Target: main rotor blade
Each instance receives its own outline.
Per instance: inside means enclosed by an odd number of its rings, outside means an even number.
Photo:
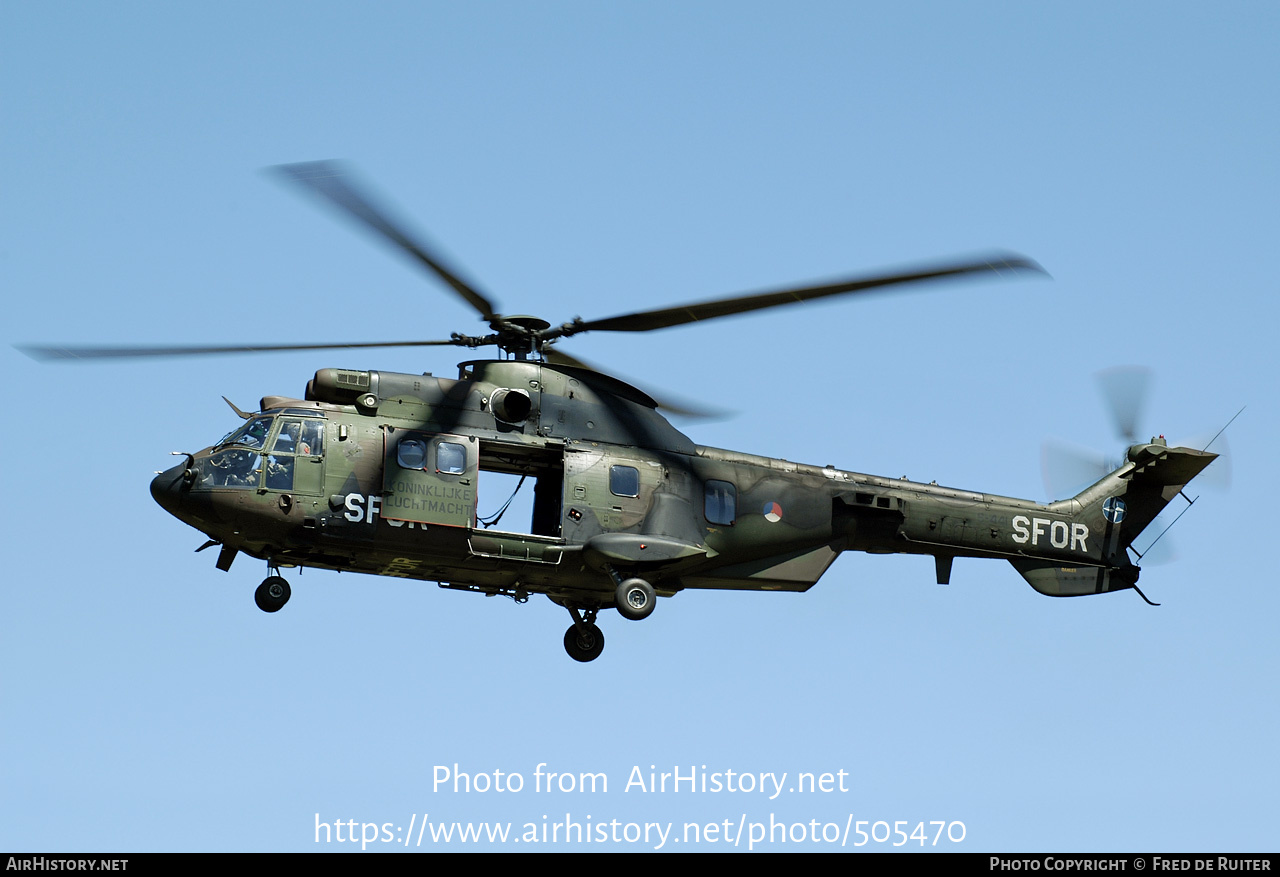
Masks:
[[[441,258],[420,241],[412,240],[402,229],[402,225],[391,221],[388,211],[375,207],[370,197],[357,189],[352,175],[346,172],[339,163],[331,161],[314,162],[275,166],[275,170],[286,178],[323,197],[351,217],[362,223],[422,264],[452,288],[488,322],[496,318],[494,306],[488,299],[446,267]]]
[[[86,347],[44,346],[18,346],[20,350],[35,360],[50,361],[152,357],[173,357],[241,353],[405,347],[453,345],[459,343],[453,340],[433,340],[427,341],[379,342],[336,344],[254,345],[204,346],[193,345],[170,347],[153,346],[141,347],[90,346]]]
[[[924,267],[906,272],[858,277],[835,283],[740,296],[629,314],[615,317],[574,323],[572,334],[583,331],[649,331],[767,308],[839,295],[865,292],[890,286],[951,277],[961,277],[972,274],[1009,272],[1026,270],[1047,274],[1035,261],[1019,256],[1010,254],[978,260]]]
[[[661,408],[669,414],[696,419],[723,419],[730,414],[722,410],[709,408],[667,396],[653,393],[649,389],[640,386],[630,379],[625,381],[650,397]],[[543,350],[543,356],[552,363],[581,369],[597,373],[620,380],[601,369],[580,359],[549,346]]]

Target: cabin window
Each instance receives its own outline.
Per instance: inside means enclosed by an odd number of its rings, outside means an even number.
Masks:
[[[427,446],[425,442],[415,439],[405,439],[400,442],[397,449],[397,463],[403,469],[415,469],[420,470],[425,468],[427,457]]]
[[[455,443],[442,441],[437,446],[437,458],[436,469],[437,473],[461,475],[465,472],[466,464],[466,452],[463,445]]]
[[[625,497],[636,497],[639,493],[639,474],[636,468],[629,466],[616,465],[610,467],[610,490],[615,495]]]
[[[707,522],[712,524],[727,525],[733,524],[736,514],[736,489],[732,483],[716,480],[708,480],[705,485],[705,501],[704,512]]]

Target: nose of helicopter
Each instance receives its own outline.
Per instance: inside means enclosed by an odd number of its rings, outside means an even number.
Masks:
[[[154,476],[150,486],[150,492],[156,502],[168,512],[177,516],[184,482],[183,476],[187,468],[184,462]]]

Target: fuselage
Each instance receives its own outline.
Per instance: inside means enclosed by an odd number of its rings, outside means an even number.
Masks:
[[[999,557],[1052,569],[1052,577],[1018,570],[1046,594],[1088,593],[1128,585],[1093,575],[1095,570],[1129,567],[1101,511],[1074,499],[1048,504],[797,463],[696,445],[667,422],[643,392],[599,373],[540,362],[511,360],[463,363],[458,381],[427,376],[323,369],[309,385],[306,400],[270,397],[229,436],[154,479],[151,491],[161,505],[223,546],[217,565],[226,570],[239,552],[278,566],[307,566],[433,581],[455,588],[502,594],[545,593],[561,603],[609,605],[617,575],[644,575],[662,595],[689,588],[807,590],[844,550],[933,555],[944,583],[953,557]],[[532,481],[532,517],[487,528],[476,517],[477,500],[497,473]],[[1080,582],[1061,588],[1078,567]]]

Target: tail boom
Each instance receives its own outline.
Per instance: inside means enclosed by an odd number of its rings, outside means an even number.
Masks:
[[[1008,560],[1036,591],[1049,596],[1078,596],[1133,588],[1140,572],[1126,550],[1164,507],[1217,456],[1211,453],[1185,448],[1169,448],[1161,439],[1130,447],[1124,464],[1075,497],[1046,504],[906,482],[882,482],[875,486],[892,490],[892,498],[858,490],[836,493],[833,520],[835,533],[844,538],[844,550],[927,554],[936,557],[938,583],[948,583],[953,557],[1002,558]]]

